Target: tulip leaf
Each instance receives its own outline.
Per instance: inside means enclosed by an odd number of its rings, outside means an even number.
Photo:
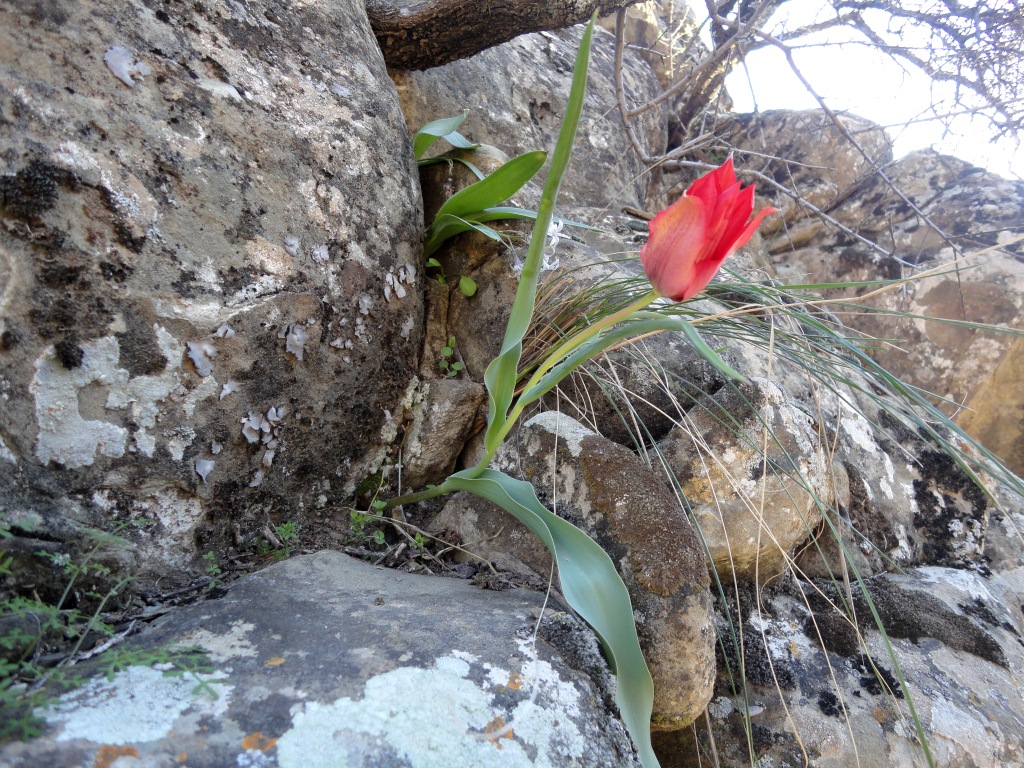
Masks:
[[[728,365],[713,348],[703,341],[695,327],[690,322],[682,322],[680,329],[697,352],[720,373],[741,383],[747,383],[747,379]]]
[[[628,320],[577,348],[549,371],[534,385],[522,393],[516,403],[515,410],[516,414],[551,390],[575,369],[612,346],[631,338],[659,331],[679,331],[685,334],[692,345],[716,370],[729,377],[745,383],[746,379],[722,360],[714,350],[703,341],[690,323],[680,317],[650,312],[637,312]]]
[[[506,162],[483,179],[459,191],[445,202],[439,210],[437,215],[465,216],[502,203],[521,189],[542,167],[546,158],[546,152],[536,151],[523,154]]]
[[[480,145],[471,143],[456,131],[468,114],[469,110],[464,110],[461,114],[450,118],[444,118],[430,122],[419,129],[414,136],[413,143],[414,155],[417,161],[421,160],[430,147],[441,137],[453,146],[461,148],[474,148]]]
[[[484,470],[475,478],[469,470],[451,476],[444,484],[452,489],[468,491],[498,505],[518,519],[543,541],[556,563],[562,593],[568,603],[596,632],[617,680],[615,700],[624,723],[633,739],[643,768],[656,768],[659,764],[651,746],[650,729],[654,687],[639,644],[629,595],[612,561],[605,551],[585,533],[567,521],[550,512],[540,503],[531,484],[492,470]]]
[[[535,305],[537,287],[550,225],[562,178],[568,166],[585,98],[587,77],[595,16],[586,27],[576,57],[571,88],[558,138],[542,194],[529,247],[527,251],[516,294],[500,352],[487,367],[484,378],[489,395],[488,414],[488,425],[484,440],[485,464],[500,445],[514,394],[518,367],[522,353],[522,341],[529,328]]]

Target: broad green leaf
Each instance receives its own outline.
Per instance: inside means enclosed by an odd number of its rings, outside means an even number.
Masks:
[[[477,291],[477,285],[475,281],[468,277],[462,276],[459,281],[459,290],[465,297],[469,298],[475,295]]]
[[[529,328],[535,305],[537,287],[549,228],[562,179],[569,163],[584,102],[595,15],[585,29],[577,54],[571,88],[558,138],[542,194],[533,231],[500,353],[487,367],[484,378],[489,395],[488,414],[488,425],[484,441],[485,457],[480,466],[485,466],[500,444],[514,393],[518,367],[522,352],[522,341]]]
[[[536,151],[523,154],[506,162],[483,179],[461,190],[446,201],[439,210],[437,216],[448,215],[462,217],[479,212],[489,207],[500,204],[518,192],[542,167],[546,158],[546,152]]]
[[[629,595],[612,561],[604,550],[585,533],[567,521],[553,514],[540,503],[531,484],[492,470],[484,470],[475,478],[470,470],[452,476],[444,483],[453,489],[471,492],[500,506],[519,520],[544,542],[556,562],[562,593],[568,603],[594,630],[600,640],[617,679],[615,699],[625,724],[636,745],[641,763],[646,768],[656,768],[659,764],[650,742],[650,722],[653,706],[654,685],[639,645]]]
[[[416,133],[413,140],[414,157],[419,161],[425,153],[438,139],[443,137],[447,139],[447,135],[454,133],[468,115],[469,110],[464,110],[461,114],[450,118],[444,118],[433,121],[420,128]]]

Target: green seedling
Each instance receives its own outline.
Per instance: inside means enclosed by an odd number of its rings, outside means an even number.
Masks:
[[[78,557],[66,553],[38,552],[39,556],[49,560],[68,580],[57,604],[51,605],[33,597],[11,596],[0,601],[0,617],[3,628],[0,640],[0,713],[0,743],[10,740],[25,740],[41,735],[44,725],[36,713],[53,701],[55,694],[78,686],[87,680],[70,662],[96,641],[114,637],[116,629],[101,618],[110,601],[122,594],[131,577],[117,578],[107,590],[80,587],[90,577],[110,577],[110,569],[98,562],[97,557],[104,548],[128,545],[125,540],[116,535],[124,527],[149,521],[134,521],[119,526],[111,533],[86,529],[83,539],[91,546]],[[208,681],[199,674],[212,672],[212,667],[196,655],[196,649],[142,649],[127,645],[116,645],[95,658],[99,670],[109,678],[130,666],[170,665],[166,674],[192,674],[200,687],[211,692]],[[67,606],[73,596],[91,598],[89,611]],[[12,574],[13,557],[0,554],[0,571]],[[39,660],[43,657],[50,657],[45,665]]]
[[[447,345],[440,350],[439,368],[446,378],[455,378],[465,367],[461,361],[453,360],[455,352],[455,345],[456,341],[454,336],[450,336]]]
[[[213,551],[209,551],[201,556],[204,561],[204,573],[210,578],[209,589],[214,589],[220,582],[218,577],[222,574],[222,570],[216,560],[216,556]]]
[[[446,285],[450,278],[446,275],[442,264],[436,258],[432,257],[426,261],[427,268],[434,271],[433,277],[442,285]],[[460,291],[466,298],[470,298],[476,294],[477,290],[477,284],[473,279],[466,276],[458,276],[458,287]]]
[[[275,526],[274,531],[283,546],[274,553],[275,558],[280,559],[285,559],[290,557],[292,547],[298,544],[298,539],[299,525],[293,521],[288,521]]]

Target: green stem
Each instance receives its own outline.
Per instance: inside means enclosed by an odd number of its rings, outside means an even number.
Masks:
[[[546,358],[538,367],[525,386],[523,391],[529,390],[539,382],[543,376],[559,362],[581,346],[605,330],[624,320],[651,304],[660,296],[657,292],[652,290],[631,304],[589,326],[584,330],[565,339],[553,348]]]
[[[609,328],[627,319],[660,298],[660,294],[653,290],[622,309],[603,318],[579,333],[564,340],[554,348],[540,365],[523,388],[523,392],[530,390],[556,365],[577,349]],[[517,402],[510,411],[498,434],[497,444],[500,445],[516,423],[526,405]],[[489,464],[495,452],[489,450],[472,470],[472,476],[478,476]]]
[[[452,490],[447,480],[436,486],[414,493],[393,498],[386,501],[384,509],[389,509],[406,504],[411,504],[437,497],[448,493]]]

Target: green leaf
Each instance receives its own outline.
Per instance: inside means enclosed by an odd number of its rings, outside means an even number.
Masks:
[[[500,353],[487,367],[484,378],[489,395],[488,425],[484,440],[485,454],[482,466],[487,463],[500,444],[516,384],[517,370],[522,352],[522,341],[529,328],[535,305],[537,287],[549,228],[562,179],[570,159],[584,102],[595,15],[585,29],[576,58],[571,89],[560,131],[542,194],[533,231]]]
[[[461,190],[446,201],[438,211],[437,219],[446,214],[457,217],[466,217],[502,203],[519,191],[542,168],[547,154],[541,150],[523,154],[506,162],[483,179]]]
[[[453,349],[449,346],[444,346],[440,351],[441,357],[450,357],[453,353]]]
[[[459,289],[464,296],[468,298],[474,296],[477,291],[477,283],[472,279],[462,275],[459,280]]]
[[[447,141],[447,136],[455,131],[465,119],[469,111],[465,109],[461,114],[450,118],[445,118],[433,121],[420,128],[416,133],[413,140],[414,155],[417,160],[421,159],[425,153],[438,139],[444,137]]]
[[[493,240],[498,241],[502,239],[499,233],[490,227],[476,222],[472,216],[462,218],[449,215],[439,215],[432,226],[426,232],[426,239],[423,246],[425,255],[430,255],[436,252],[445,241],[458,234],[468,231],[476,231]]]
[[[746,378],[741,374],[733,369],[701,338],[696,329],[690,322],[684,322],[679,329],[686,335],[688,340],[697,352],[703,356],[716,370],[726,376],[742,383],[746,383]]]
[[[646,768],[656,768],[659,764],[650,742],[650,722],[653,706],[654,685],[639,645],[629,595],[612,561],[604,550],[585,533],[567,521],[551,513],[539,501],[531,485],[493,470],[485,470],[475,478],[471,470],[451,476],[445,484],[454,489],[471,492],[500,506],[523,523],[544,542],[556,562],[562,593],[568,603],[594,630],[600,640],[617,679],[615,699],[624,722],[637,747],[641,763]]]

